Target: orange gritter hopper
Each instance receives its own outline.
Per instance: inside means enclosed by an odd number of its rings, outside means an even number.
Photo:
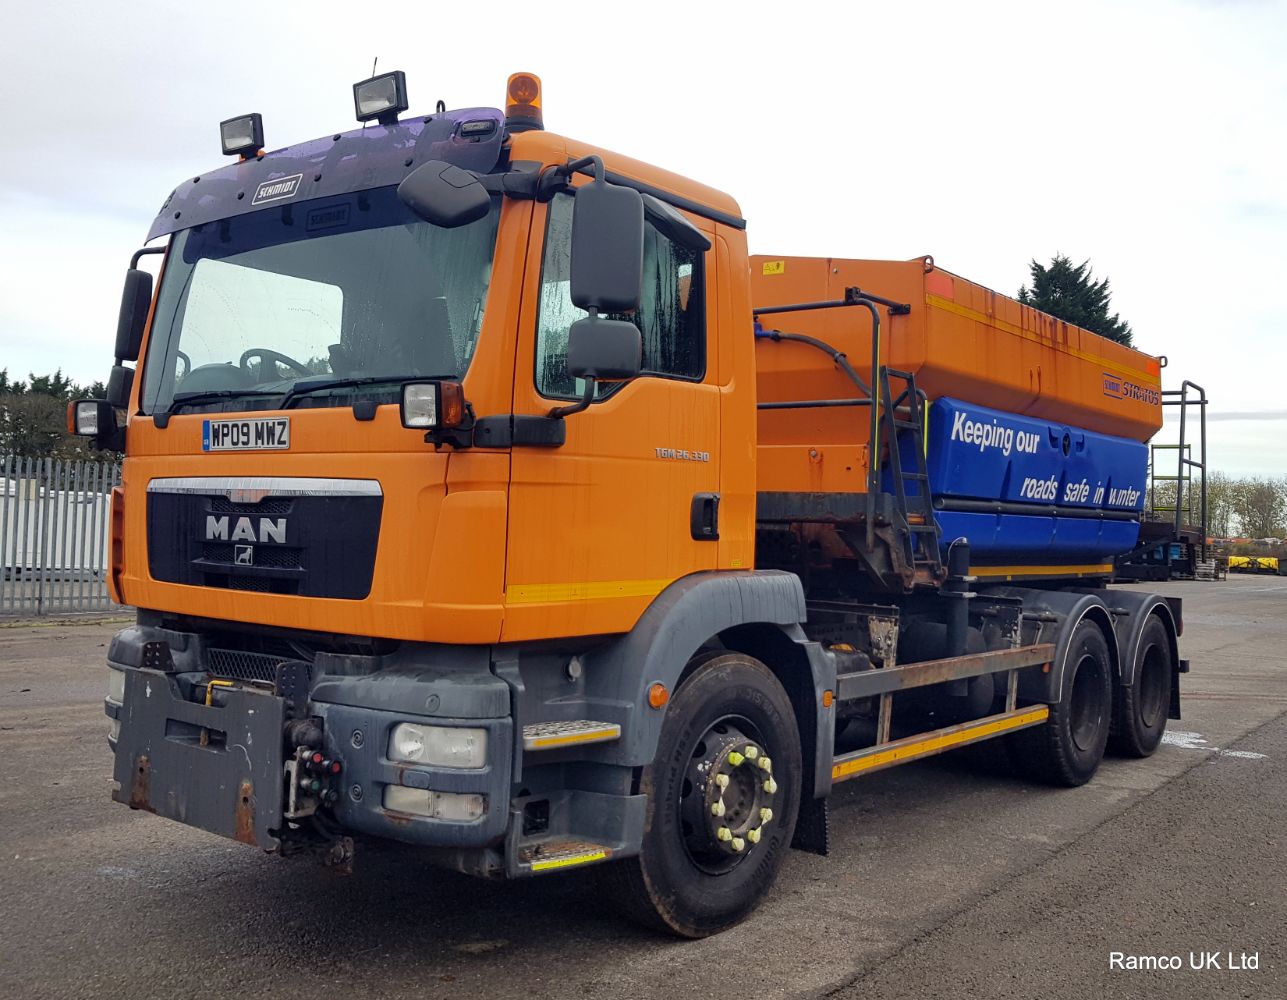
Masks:
[[[881,363],[912,374],[929,401],[944,397],[1140,442],[1148,441],[1162,425],[1159,359],[1095,335],[935,266],[931,257],[893,261],[757,256],[751,258],[752,300],[755,307],[844,299],[848,287],[910,305],[906,316],[881,308]],[[866,489],[868,422],[864,411],[841,407],[759,410],[760,489],[858,493]],[[824,353],[803,344],[759,339],[756,346],[759,402],[853,398],[855,386]],[[871,382],[871,320],[866,310],[851,307],[765,315],[762,327],[816,337],[843,352],[864,381]]]

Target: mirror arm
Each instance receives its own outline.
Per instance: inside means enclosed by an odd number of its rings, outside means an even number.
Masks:
[[[548,414],[549,418],[561,419],[569,415],[581,412],[587,409],[593,401],[596,388],[596,378],[588,377],[584,379],[586,384],[582,397],[577,403],[551,409]]]
[[[139,261],[142,256],[148,255],[163,254],[168,249],[164,246],[147,247],[137,250],[133,255],[130,262],[130,269],[137,269]]]
[[[568,191],[575,193],[571,183],[571,177],[577,173],[584,173],[601,182],[605,182],[606,170],[600,157],[596,155],[591,155],[546,169],[540,176],[538,184],[537,197],[539,201],[548,201],[557,193]]]

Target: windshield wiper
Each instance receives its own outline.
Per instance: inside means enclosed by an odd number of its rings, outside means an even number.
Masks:
[[[401,385],[405,383],[426,380],[453,379],[455,375],[382,375],[345,378],[302,380],[294,385],[282,396],[277,408],[286,409],[297,399],[323,390],[358,387],[376,384],[396,384]]]
[[[254,397],[275,396],[279,393],[275,390],[263,390],[223,389],[175,394],[165,412],[168,415],[176,413],[182,407],[238,397]]]

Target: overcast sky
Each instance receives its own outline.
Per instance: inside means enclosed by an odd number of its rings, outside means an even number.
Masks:
[[[0,121],[5,132],[0,163],[0,366],[21,375],[61,368],[80,381],[106,378],[124,269],[164,198],[180,179],[220,166],[217,122],[254,109],[263,113],[269,149],[352,127],[351,84],[379,66],[406,70],[413,111],[501,103],[506,74],[523,68],[543,77],[546,127],[676,170],[734,194],[743,208],[752,252],[903,259],[930,252],[943,267],[1011,295],[1028,279],[1027,261],[1064,253],[1111,278],[1114,308],[1133,326],[1139,348],[1168,356],[1167,388],[1187,377],[1206,385],[1211,398],[1211,464],[1232,474],[1287,475],[1287,2],[943,3],[808,3],[453,4],[396,2],[28,3],[0,0]]]

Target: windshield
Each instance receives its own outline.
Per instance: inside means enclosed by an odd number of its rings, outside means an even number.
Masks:
[[[349,404],[356,394],[371,398],[369,383],[419,377],[463,377],[476,346],[488,289],[500,207],[499,197],[485,218],[457,229],[442,229],[418,219],[389,187],[268,209],[191,228],[176,234],[165,268],[148,347],[141,401],[144,414],[166,410],[189,394],[213,394],[192,406],[244,409],[278,406],[289,390],[324,388],[328,381],[348,381],[347,393],[309,398],[309,405]]]

